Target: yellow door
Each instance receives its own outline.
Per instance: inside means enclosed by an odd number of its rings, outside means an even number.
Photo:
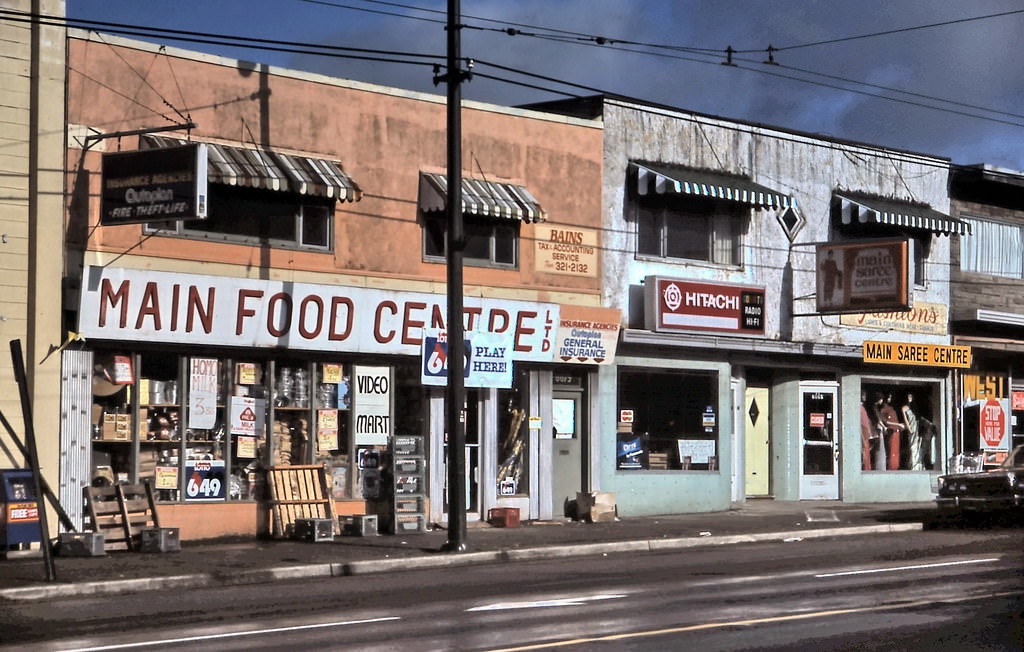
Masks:
[[[744,432],[745,444],[745,492],[747,496],[766,496],[770,494],[769,470],[770,466],[769,441],[769,389],[765,387],[748,387],[745,393],[745,428]]]

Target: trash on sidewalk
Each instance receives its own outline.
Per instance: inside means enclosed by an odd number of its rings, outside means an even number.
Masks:
[[[520,526],[520,508],[502,507],[497,508],[492,508],[488,510],[488,521],[492,526],[497,527],[511,528]]]
[[[576,519],[593,523],[602,522],[614,522],[617,518],[616,494],[609,492],[578,492],[576,499]]]

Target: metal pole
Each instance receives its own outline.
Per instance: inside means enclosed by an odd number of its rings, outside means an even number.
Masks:
[[[463,408],[465,399],[464,375],[463,262],[464,235],[462,209],[461,176],[461,87],[460,0],[448,0],[447,39],[447,217],[446,254],[447,269],[448,345],[448,366],[446,400],[447,461],[448,537],[443,550],[450,552],[462,552],[467,549],[466,538],[465,425]]]
[[[28,462],[33,476],[40,530],[40,544],[42,549],[46,571],[46,580],[51,581],[57,580],[55,567],[51,549],[47,517],[47,512],[42,485],[42,479],[35,436],[28,388],[28,384],[20,340],[10,340],[10,347],[15,378],[19,386],[22,411],[25,425],[25,436]]]

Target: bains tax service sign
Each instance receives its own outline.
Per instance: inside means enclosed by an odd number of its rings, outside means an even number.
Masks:
[[[423,328],[445,328],[447,300],[445,295],[320,284],[97,267],[91,266],[86,273],[80,298],[79,331],[83,336],[100,339],[160,342],[180,344],[280,348],[364,353],[420,355]],[[553,357],[560,307],[556,304],[473,297],[466,297],[464,311],[466,329],[505,334],[511,338],[512,358],[517,361],[550,362]]]

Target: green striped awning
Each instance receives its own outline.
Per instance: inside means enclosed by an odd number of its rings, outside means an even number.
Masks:
[[[358,201],[361,197],[361,191],[357,184],[343,171],[341,163],[337,161],[276,151],[206,142],[208,154],[208,182],[332,198],[341,201]],[[188,143],[185,139],[147,134],[142,137],[143,143],[151,148],[177,147]]]
[[[660,164],[632,161],[629,166],[636,172],[637,191],[640,195],[657,194],[679,194],[713,198],[742,204],[760,209],[775,209],[795,206],[795,199],[787,195],[756,183],[745,177],[718,172],[664,164]]]
[[[842,224],[866,223],[877,223],[926,230],[948,235],[952,233],[961,234],[971,234],[971,224],[935,210],[925,205],[890,199],[880,198],[849,192],[835,192],[833,201],[838,206]]]

